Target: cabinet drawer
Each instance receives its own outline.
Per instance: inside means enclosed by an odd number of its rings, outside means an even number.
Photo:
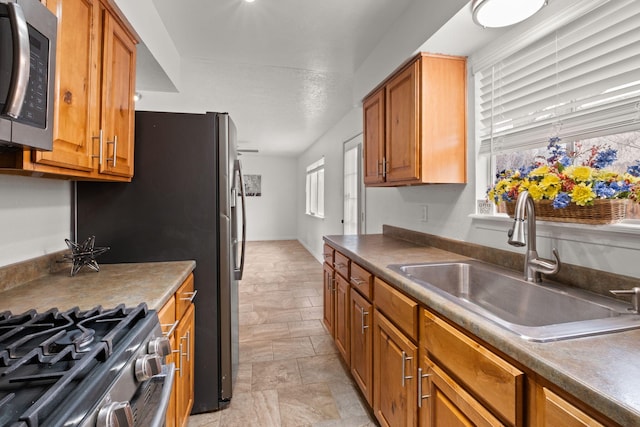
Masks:
[[[421,317],[420,344],[433,359],[451,375],[461,383],[477,398],[486,403],[491,410],[510,425],[519,426],[524,425],[523,415],[524,389],[524,374],[507,362],[428,311],[423,309]]]
[[[324,262],[329,264],[333,266],[334,260],[334,252],[335,252],[333,248],[326,244],[323,247],[323,256]]]
[[[157,313],[163,334],[166,336],[171,335],[176,325],[176,304],[175,297],[173,294],[170,298]]]
[[[175,294],[176,300],[176,319],[180,320],[193,301],[196,293],[194,289],[194,277],[192,272],[187,278],[184,282],[178,289]]]
[[[335,270],[340,274],[346,279],[348,280],[350,276],[349,275],[349,269],[350,259],[345,256],[337,251],[335,251],[334,258],[335,256],[334,266]]]
[[[354,289],[356,289],[365,297],[370,300],[372,299],[373,292],[373,275],[366,270],[361,267],[352,261],[351,266],[350,282]]]
[[[413,340],[417,340],[418,336],[418,306],[417,302],[406,296],[377,277],[374,280],[374,305],[382,312],[406,334]]]

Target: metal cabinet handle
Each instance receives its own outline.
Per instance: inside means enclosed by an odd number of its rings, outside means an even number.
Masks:
[[[189,297],[184,298],[180,298],[181,301],[188,301],[191,303],[193,302],[198,292],[198,290],[196,290],[192,292],[184,292],[183,295],[187,295]]]
[[[366,283],[367,282],[357,277],[352,276],[351,275],[350,280],[353,284],[357,286],[361,286],[361,285]]]
[[[103,163],[103,131],[101,128],[99,131],[99,135],[97,136],[92,136],[92,140],[98,139],[99,143],[98,155],[92,155],[92,158],[98,158],[100,167]]]
[[[186,340],[187,342],[187,349],[186,353],[182,353],[181,351],[181,357],[184,356],[186,356],[187,361],[190,361],[190,351],[191,345],[190,341],[191,341],[190,335],[190,331],[188,329],[185,336],[181,337],[180,338],[181,344],[183,340]]]
[[[384,157],[382,163],[382,170],[383,168],[382,174],[385,179],[388,173],[388,168],[389,164],[386,159],[386,157]]]
[[[364,308],[362,307],[360,307],[361,315],[361,325],[362,329],[361,331],[363,336],[365,333],[365,329],[367,329],[370,327],[367,325],[365,325],[365,316],[370,314],[369,313],[369,312],[364,310]]]
[[[118,136],[114,134],[114,140],[112,141],[107,141],[107,144],[112,144],[113,146],[113,157],[111,158],[107,158],[106,160],[107,162],[111,161],[114,168],[117,166],[117,154]]]
[[[182,358],[183,350],[182,341],[181,343],[180,341],[178,350],[173,350],[172,353],[174,353],[178,354],[178,357],[176,361],[177,365],[175,369],[176,372],[179,372],[179,376],[182,377]]]
[[[427,399],[431,397],[430,394],[424,395],[422,393],[422,380],[431,376],[430,374],[422,374],[422,368],[418,368],[418,375],[419,379],[418,386],[418,407],[421,408],[422,406],[422,400]]]
[[[337,268],[346,268],[346,264],[342,263],[334,263],[334,267]]]
[[[179,322],[177,319],[173,324],[162,324],[161,326],[162,328],[169,327],[169,330],[162,334],[166,337],[170,337],[174,332]]]
[[[413,379],[413,376],[407,376],[406,373],[406,362],[414,359],[411,357],[407,356],[405,351],[402,351],[402,387],[405,387],[405,380]]]

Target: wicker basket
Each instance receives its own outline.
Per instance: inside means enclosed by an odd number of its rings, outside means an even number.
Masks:
[[[625,218],[627,199],[596,199],[593,205],[585,206],[579,206],[572,203],[565,208],[559,209],[554,209],[551,200],[543,200],[534,202],[536,213],[536,218],[541,220],[572,223],[597,224],[606,224],[618,222]],[[507,213],[510,217],[514,217],[515,206],[515,202],[508,202],[506,205]]]

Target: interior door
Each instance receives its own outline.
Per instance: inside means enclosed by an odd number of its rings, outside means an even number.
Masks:
[[[361,133],[353,138],[344,143],[343,168],[344,173],[343,208],[343,234],[347,235],[352,234],[364,234],[364,229],[363,225],[364,217],[364,202],[362,156],[362,144],[363,138]]]

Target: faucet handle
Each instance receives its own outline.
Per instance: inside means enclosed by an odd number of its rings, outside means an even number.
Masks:
[[[561,267],[561,263],[557,249],[553,248],[552,252],[555,260],[549,260],[542,258],[534,258],[529,261],[531,267],[537,272],[549,275],[551,274],[555,274],[559,271]]]
[[[634,313],[640,313],[640,287],[633,287],[635,288],[624,290],[610,290],[611,293],[617,296],[631,295],[632,297],[631,303],[632,303]]]

